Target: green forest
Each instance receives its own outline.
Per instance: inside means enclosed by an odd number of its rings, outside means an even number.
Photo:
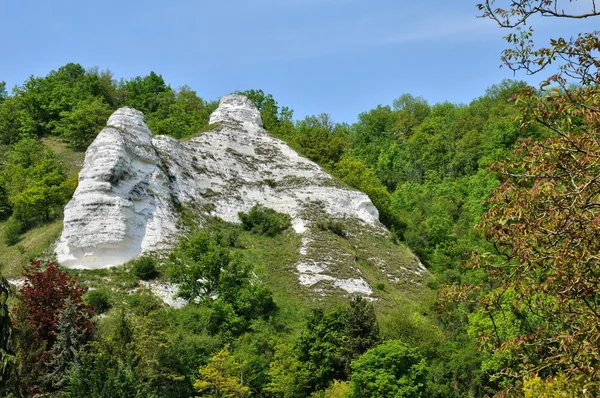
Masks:
[[[352,188],[368,194],[395,244],[408,246],[418,256],[431,274],[418,295],[393,308],[357,297],[316,304],[281,289],[277,280],[264,278],[264,269],[294,256],[296,236],[290,229],[290,217],[259,206],[240,216],[241,225],[210,219],[202,229],[189,220],[189,232],[167,258],[145,256],[116,268],[88,271],[61,268],[52,258],[51,247],[60,232],[63,208],[73,194],[85,152],[114,110],[128,105],[143,112],[152,133],[185,140],[211,128],[209,118],[219,101],[204,99],[189,87],[172,88],[158,72],[121,80],[108,71],[71,62],[43,76],[32,76],[11,91],[0,83],[0,311],[0,396],[13,397],[475,397],[592,397],[600,395],[600,266],[598,258],[600,237],[600,147],[598,139],[600,98],[597,52],[600,48],[599,32],[579,35],[576,40],[553,40],[548,47],[536,47],[531,29],[507,35],[510,47],[501,56],[507,68],[534,73],[559,64],[558,72],[535,87],[514,79],[498,82],[468,104],[434,103],[409,93],[359,114],[355,123],[337,123],[324,113],[295,120],[293,110],[260,89],[241,91],[258,107],[266,130]],[[488,3],[480,5],[481,15],[511,29],[545,10],[522,0],[507,10],[493,9]],[[180,309],[170,308],[143,286],[143,281],[171,281],[189,303]],[[19,288],[9,285],[5,278],[26,278]],[[334,222],[322,227],[344,236]]]

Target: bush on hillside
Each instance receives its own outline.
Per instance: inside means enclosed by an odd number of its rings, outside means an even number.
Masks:
[[[138,259],[134,262],[133,266],[133,270],[136,277],[142,280],[150,280],[155,278],[158,276],[158,272],[156,268],[155,261],[153,258],[146,256]]]
[[[97,314],[101,314],[109,310],[112,306],[109,301],[109,293],[107,289],[100,289],[88,291],[85,296],[85,300],[88,304],[92,306],[94,310]]]
[[[325,218],[327,219],[317,222],[316,224],[319,229],[323,231],[330,231],[339,236],[343,238],[347,237],[343,222],[337,220],[333,220],[329,218]]]
[[[272,209],[267,208],[260,204],[257,204],[252,207],[248,213],[239,212],[238,215],[243,225],[244,229],[255,233],[272,237],[282,232],[291,226],[291,218],[288,214],[279,213]]]

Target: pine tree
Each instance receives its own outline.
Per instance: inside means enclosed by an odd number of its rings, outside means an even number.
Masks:
[[[68,384],[69,374],[73,366],[80,363],[80,348],[87,342],[89,335],[88,330],[82,327],[86,322],[85,315],[88,313],[79,312],[77,306],[69,296],[65,301],[63,309],[59,311],[56,339],[51,350],[51,360],[47,363],[49,371],[45,376],[45,381],[54,388],[59,389]]]
[[[361,296],[357,296],[352,300],[346,313],[346,332],[348,339],[347,354],[349,357],[348,366],[350,361],[357,358],[371,348],[377,345],[380,341],[380,332],[373,305]]]

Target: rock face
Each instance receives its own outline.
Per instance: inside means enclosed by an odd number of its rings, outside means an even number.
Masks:
[[[56,248],[57,260],[66,266],[77,268],[100,268],[121,264],[137,256],[144,251],[160,247],[169,236],[177,232],[176,219],[169,178],[161,168],[161,160],[154,146],[151,132],[145,123],[145,119],[142,113],[131,108],[120,108],[110,117],[107,124],[87,150],[83,168],[80,173],[78,186],[73,197],[64,209],[64,228]]]
[[[109,119],[107,124],[87,151],[77,190],[65,209],[64,228],[56,249],[58,261],[69,268],[102,268],[122,264],[145,252],[168,248],[179,235],[177,207],[183,205],[230,222],[239,222],[238,211],[246,212],[257,203],[290,215],[296,232],[304,236],[297,269],[301,283],[309,286],[326,280],[343,290],[369,294],[372,288],[358,273],[343,280],[330,275],[331,261],[317,261],[310,255],[313,239],[310,234],[310,228],[318,218],[325,216],[335,219],[351,220],[380,235],[386,235],[387,231],[378,221],[378,212],[366,195],[348,188],[322,170],[318,165],[299,155],[282,141],[273,137],[263,129],[260,113],[245,96],[229,95],[222,98],[219,107],[209,118],[215,129],[183,142],[164,136],[152,136],[142,113],[131,108],[118,109]]]

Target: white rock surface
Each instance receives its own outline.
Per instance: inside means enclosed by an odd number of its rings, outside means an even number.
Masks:
[[[83,167],[80,173],[78,186],[73,197],[64,209],[64,228],[56,248],[57,260],[66,267],[94,269],[122,264],[145,251],[159,248],[177,232],[176,217],[169,179],[161,168],[162,163],[152,143],[152,136],[142,113],[131,108],[120,108],[110,117],[107,124],[87,150]]]
[[[25,283],[25,278],[9,278],[6,280],[10,283],[9,284],[13,285],[18,289],[20,289]]]
[[[257,202],[292,216],[295,232],[305,233],[315,214],[321,212],[334,217],[351,217],[381,230],[377,210],[365,194],[345,187],[313,162],[300,156],[282,141],[273,137],[263,129],[260,113],[245,96],[229,95],[222,98],[218,109],[211,115],[210,123],[219,123],[221,127],[183,142],[164,136],[152,136],[142,113],[131,108],[120,108],[109,118],[107,125],[88,149],[76,192],[65,209],[64,228],[56,248],[57,260],[66,267],[95,269],[119,265],[149,251],[167,248],[178,234],[176,205],[184,204],[231,222],[239,222],[238,211],[248,212]],[[330,280],[337,286],[348,291],[368,291],[365,281],[340,282],[325,273],[326,268],[303,267],[299,266],[300,280],[308,284],[310,280]]]

